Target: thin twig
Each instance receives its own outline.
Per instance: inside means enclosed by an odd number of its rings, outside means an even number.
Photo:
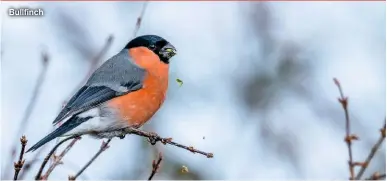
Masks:
[[[47,145],[43,145],[41,149],[37,150],[37,151],[33,158],[26,162],[24,166],[22,167],[24,167],[19,176],[19,179],[22,180],[31,168],[32,166],[33,165],[39,161],[39,156],[43,151],[46,146]]]
[[[185,149],[193,153],[198,153],[203,155],[207,157],[207,158],[211,158],[214,156],[213,153],[209,153],[202,151],[198,150],[191,146],[186,146],[172,141],[172,138],[163,138],[156,134],[157,133],[147,132],[134,128],[125,128],[124,131],[129,134],[133,134],[144,137],[147,137],[149,141],[152,145],[154,145],[159,141],[163,143],[165,146],[165,144],[169,144],[177,147]]]
[[[145,1],[142,8],[141,12],[138,18],[137,19],[135,28],[133,32],[133,38],[136,37],[137,34],[141,26],[142,20],[144,16],[146,9],[147,9],[148,1]]]
[[[386,173],[380,174],[377,172],[375,172],[371,177],[364,179],[367,180],[385,180],[386,178]]]
[[[380,137],[379,139],[372,148],[366,159],[362,164],[362,166],[357,175],[356,176],[356,180],[360,180],[368,166],[376,153],[381,146],[383,142],[385,139],[386,133],[385,135],[386,129],[386,123],[385,123],[383,128],[380,129]],[[386,119],[383,121],[386,122]]]
[[[20,138],[21,147],[22,145],[21,150],[19,155],[19,159],[18,161],[14,163],[14,169],[15,171],[14,176],[14,180],[18,180],[18,176],[20,171],[23,167],[25,160],[23,160],[23,158],[25,151],[25,147],[27,143],[27,141],[28,141],[24,135]]]
[[[21,121],[17,132],[16,137],[18,137],[24,133],[28,125],[28,121],[30,120],[30,117],[36,105],[40,92],[40,90],[43,84],[46,77],[47,69],[48,71],[49,59],[48,55],[46,52],[42,52],[41,58],[42,62],[42,68],[36,81],[36,83],[33,91],[32,96],[28,103],[26,110]],[[8,165],[5,170],[10,170],[11,164],[14,159],[15,159],[17,147],[17,142],[15,142],[15,144],[11,147],[10,151],[10,161],[6,163],[9,163],[9,167]],[[5,175],[4,178],[5,178],[9,177]],[[5,172],[5,174],[10,172]]]
[[[57,148],[62,144],[69,140],[78,138],[80,136],[75,135],[73,136],[71,136],[64,139],[55,145],[45,158],[36,176],[35,175],[35,180],[41,180],[41,175],[44,169],[44,168],[51,157]]]
[[[107,142],[105,142],[103,141],[101,146],[98,152],[81,168],[82,169],[78,171],[75,176],[69,176],[69,180],[76,180],[77,178],[78,177],[92,164],[99,155],[107,149],[109,148],[109,143],[110,143],[112,139],[108,139]]]
[[[62,151],[60,155],[58,156],[53,155],[54,157],[54,161],[52,165],[47,169],[46,173],[42,176],[42,180],[44,180],[48,179],[48,178],[51,173],[56,167],[57,165],[62,164],[62,161],[61,161],[63,158],[73,146],[78,140],[80,140],[81,137],[76,137],[78,138],[73,139],[66,148]]]
[[[152,171],[148,179],[148,180],[152,180],[152,179],[154,176],[158,171],[160,167],[160,165],[162,161],[163,157],[162,158],[162,154],[160,151],[158,158],[157,163],[156,160],[153,160],[152,165]]]
[[[90,61],[90,65],[88,71],[86,75],[83,79],[76,87],[71,95],[73,95],[84,85],[91,75],[99,65],[102,60],[103,56],[105,55],[112,44],[112,43],[114,39],[113,35],[109,35],[106,41],[106,42],[102,48],[94,58]]]
[[[340,98],[338,98],[338,100],[342,106],[345,113],[346,126],[346,131],[345,142],[347,143],[349,158],[348,164],[349,166],[350,176],[350,180],[352,180],[355,178],[355,174],[354,169],[355,165],[353,161],[352,147],[351,147],[353,139],[354,140],[358,140],[358,136],[354,135],[356,134],[351,134],[350,129],[350,121],[348,107],[348,97],[345,97],[343,92],[339,81],[335,78],[334,77],[334,82],[338,88],[340,93]]]
[[[44,161],[44,158],[36,158],[38,159],[26,160],[26,161],[23,167],[23,168],[20,173],[18,179],[21,180],[26,180],[21,176],[25,176],[27,172],[26,173],[27,166],[31,166],[33,164],[28,164],[32,162],[34,164],[38,162],[40,162]],[[70,160],[66,160],[66,163],[60,166],[68,170],[77,170],[81,167],[79,165],[75,163]],[[82,173],[82,180],[90,180],[90,176],[89,176],[84,173],[83,175]],[[28,161],[30,162],[27,162]]]

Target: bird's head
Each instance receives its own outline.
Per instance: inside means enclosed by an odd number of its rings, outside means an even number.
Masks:
[[[144,35],[135,38],[128,43],[125,47],[125,49],[127,49],[139,47],[145,47],[154,52],[159,57],[161,61],[167,64],[169,64],[170,58],[172,58],[177,52],[176,48],[173,45],[163,38],[159,36],[155,35]]]

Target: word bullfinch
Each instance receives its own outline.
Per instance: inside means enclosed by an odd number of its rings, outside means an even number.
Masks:
[[[104,63],[92,74],[86,83],[69,101],[61,111],[53,122],[54,125],[63,122],[59,127],[34,145],[27,152],[35,150],[50,141],[60,136],[90,135],[96,138],[109,138],[118,137],[123,138],[125,135],[124,131],[116,131],[128,127],[139,128],[151,118],[161,106],[165,99],[168,86],[168,80],[169,60],[176,54],[176,50],[173,45],[163,38],[155,35],[146,35],[137,37],[129,42],[122,50]]]

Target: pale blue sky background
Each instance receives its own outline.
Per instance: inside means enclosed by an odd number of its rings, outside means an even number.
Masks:
[[[171,77],[168,99],[152,121],[152,129],[162,135],[202,150],[214,152],[215,156],[212,160],[171,146],[160,146],[166,158],[187,166],[194,172],[200,172],[203,179],[276,179],[280,178],[295,179],[348,179],[347,150],[343,141],[344,131],[344,119],[342,110],[337,101],[338,92],[331,78],[336,77],[341,81],[346,95],[350,96],[350,111],[355,124],[353,129],[363,140],[354,144],[355,158],[364,159],[370,146],[378,137],[377,130],[382,126],[386,111],[385,2],[273,2],[264,4],[270,14],[270,36],[274,45],[266,56],[262,50],[265,36],[257,37],[257,29],[265,29],[249,18],[256,11],[250,2],[149,2],[139,34],[155,34],[165,37],[177,47],[179,54],[172,60],[170,69]],[[112,2],[32,3],[2,2],[2,80],[1,157],[2,169],[9,151],[41,67],[40,53],[45,48],[51,56],[48,74],[26,132],[30,146],[50,131],[52,121],[58,112],[62,103],[79,83],[87,71],[87,63],[69,43],[65,28],[58,18],[62,12],[76,20],[85,31],[84,37],[89,38],[92,52],[98,52],[110,34],[114,34],[114,41],[104,60],[118,52],[132,36],[133,29],[143,2]],[[310,66],[302,69],[311,72],[295,79],[293,86],[303,86],[305,93],[298,94],[288,90],[287,85],[274,80],[274,90],[285,90],[277,94],[265,94],[262,99],[274,98],[260,108],[249,108],[242,97],[246,94],[244,85],[252,76],[263,72],[270,76],[280,72],[276,68],[280,49],[289,42],[302,48],[301,59],[307,59]],[[89,179],[118,179],[128,170],[143,169],[141,178],[146,178],[153,154],[141,148],[141,138],[131,136],[123,140],[112,140],[111,147],[84,173]],[[67,179],[67,175],[76,172],[100,146],[100,141],[83,138],[64,159],[65,165],[57,168],[50,178]],[[45,17],[8,17],[5,12],[9,6],[17,7],[24,6],[45,8]],[[161,169],[156,179],[173,178],[166,169]],[[265,129],[281,138],[265,142]],[[281,139],[293,147],[294,153],[288,153]],[[185,82],[180,89],[175,81],[177,77]],[[27,177],[31,179],[37,170],[35,166]],[[372,171],[380,171],[380,167],[374,166]],[[27,153],[26,160],[33,156]],[[263,129],[263,122],[269,127]]]

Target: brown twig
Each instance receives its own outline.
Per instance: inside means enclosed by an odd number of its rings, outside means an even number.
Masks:
[[[24,133],[27,126],[28,126],[28,122],[37,102],[37,100],[39,96],[40,90],[44,82],[48,68],[49,62],[49,58],[47,53],[46,52],[42,52],[42,68],[40,72],[33,91],[32,96],[29,102],[28,103],[26,110],[21,121],[17,132],[16,137],[18,137]],[[9,167],[8,165],[5,170],[10,170],[11,164],[14,159],[15,159],[17,147],[17,142],[15,142],[15,144],[11,147],[10,151],[10,161],[6,163],[9,163]],[[4,175],[4,179],[5,178],[9,177],[7,175]],[[10,173],[6,171],[5,171],[5,174]]]
[[[128,134],[133,134],[144,137],[148,138],[149,142],[153,145],[154,145],[159,141],[163,143],[165,146],[165,144],[169,144],[175,146],[185,149],[193,153],[198,153],[204,155],[208,158],[212,158],[213,157],[213,153],[207,153],[196,149],[191,146],[186,146],[172,141],[172,138],[163,138],[158,135],[155,133],[151,133],[143,131],[138,129],[132,128],[127,128],[123,129],[119,129],[115,131],[124,131]],[[79,171],[78,172],[75,176],[69,176],[69,180],[76,180],[78,176],[80,176],[95,160],[100,154],[108,148],[109,148],[108,144],[109,144],[111,140],[110,138],[107,142],[103,142],[99,151],[94,155],[90,161],[88,161],[86,165]]]
[[[142,8],[141,12],[138,18],[137,19],[135,28],[133,32],[133,38],[136,37],[137,34],[141,26],[142,20],[144,16],[148,3],[148,1],[145,1]]]
[[[39,160],[39,156],[44,150],[44,149],[47,145],[48,144],[41,146],[41,149],[37,150],[36,154],[31,158],[27,161],[26,162],[23,169],[20,174],[19,177],[20,180],[24,180],[23,179],[30,169],[31,169],[32,165],[33,165],[39,161],[40,159]]]
[[[21,181],[25,177],[26,173],[28,173],[33,165],[36,163],[39,163],[37,162],[42,159],[39,159],[40,156],[43,152],[45,149],[49,144],[46,144],[41,147],[41,148],[37,150],[33,157],[31,158],[27,161],[26,162],[24,166],[24,168],[20,174],[19,178]],[[55,152],[54,153],[55,155]]]
[[[25,151],[25,147],[27,143],[27,141],[28,141],[24,135],[20,138],[21,147],[22,145],[21,150],[19,155],[19,159],[18,161],[14,163],[14,169],[15,171],[14,176],[14,180],[17,180],[18,178],[19,173],[20,171],[23,167],[25,160],[23,160],[23,158]]]
[[[341,86],[339,81],[335,78],[334,77],[334,82],[338,88],[340,93],[340,98],[338,98],[338,100],[342,106],[345,113],[346,126],[346,131],[345,142],[347,143],[349,158],[348,164],[349,166],[350,176],[350,180],[353,180],[355,177],[354,167],[356,166],[354,163],[353,158],[352,149],[351,145],[353,140],[358,140],[358,136],[354,134],[351,134],[350,129],[350,121],[348,107],[348,97],[345,97]]]
[[[154,145],[159,141],[163,143],[165,146],[165,144],[169,144],[177,147],[185,149],[193,153],[198,153],[204,155],[208,158],[212,158],[214,156],[213,153],[209,153],[202,151],[198,150],[191,146],[186,146],[172,141],[172,138],[163,138],[156,134],[157,133],[146,132],[138,129],[132,128],[125,128],[124,131],[129,134],[133,134],[144,137],[148,138],[149,142],[153,145]]]
[[[386,173],[380,174],[377,172],[375,172],[371,177],[364,179],[367,180],[385,180],[386,178]]]
[[[379,139],[372,148],[366,159],[363,163],[361,168],[356,176],[355,180],[360,180],[368,166],[376,153],[382,144],[385,139],[386,125],[386,123],[385,123],[383,128],[380,129],[380,137]],[[383,121],[386,122],[386,119]]]
[[[107,52],[110,47],[111,46],[114,39],[113,35],[109,35],[106,41],[106,42],[102,48],[94,58],[90,61],[90,65],[88,71],[86,75],[83,79],[76,87],[71,95],[74,95],[86,82],[94,71],[99,65],[102,60],[102,58]]]
[[[81,137],[76,137],[78,138],[73,139],[66,148],[62,151],[60,155],[58,156],[53,155],[54,159],[54,161],[52,165],[47,169],[46,173],[42,176],[42,180],[47,180],[52,171],[56,168],[57,165],[62,164],[62,161],[61,161],[63,158],[78,140],[80,140]]]
[[[80,136],[75,135],[73,136],[71,136],[64,139],[55,145],[48,154],[45,158],[36,176],[35,175],[35,180],[41,180],[42,176],[41,178],[42,171],[43,173],[44,168],[51,157],[54,153],[57,148],[62,144],[68,141],[69,140],[78,138]]]
[[[69,180],[76,180],[77,178],[78,177],[92,164],[99,155],[107,149],[109,148],[109,143],[110,143],[112,139],[108,139],[107,142],[105,142],[103,141],[101,146],[98,152],[83,166],[75,175],[76,176],[69,176]]]
[[[148,179],[148,180],[152,180],[152,179],[154,176],[158,171],[160,167],[160,165],[162,161],[163,157],[162,158],[162,154],[160,151],[158,157],[157,163],[156,160],[153,160],[152,165],[152,171]]]

